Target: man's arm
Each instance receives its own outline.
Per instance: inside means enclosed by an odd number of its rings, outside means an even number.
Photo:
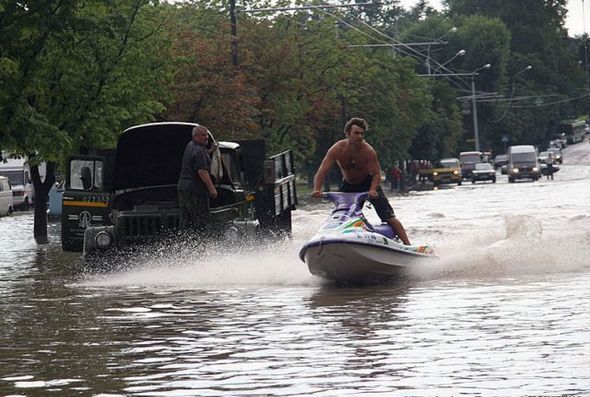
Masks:
[[[204,169],[199,169],[198,171],[198,175],[205,185],[209,193],[209,197],[216,198],[218,194],[216,189],[211,180],[208,170]]]
[[[314,184],[312,196],[320,199],[322,191],[322,185],[327,174],[332,166],[335,162],[336,158],[334,146],[332,146],[328,151],[323,159],[321,164],[314,178]]]
[[[369,171],[372,176],[371,185],[369,191],[369,197],[373,198],[377,198],[377,189],[380,183],[381,179],[381,175],[380,168],[376,152],[372,147],[371,152],[369,166]]]

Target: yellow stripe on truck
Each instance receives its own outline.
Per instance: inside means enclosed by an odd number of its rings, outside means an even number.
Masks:
[[[104,208],[108,207],[108,203],[100,202],[96,202],[76,201],[63,201],[63,205],[66,206],[72,206],[89,207],[100,208]]]

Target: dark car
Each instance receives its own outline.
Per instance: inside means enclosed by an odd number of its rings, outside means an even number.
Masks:
[[[494,168],[500,168],[503,166],[508,164],[508,156],[505,154],[499,154],[501,155],[497,155],[494,159]]]
[[[489,180],[495,183],[496,181],[496,172],[491,164],[487,163],[477,163],[472,173],[472,183],[475,183],[477,181],[485,181]]]
[[[554,157],[554,163],[557,163],[562,164],[563,160],[563,154],[560,148],[551,147],[547,149],[547,152],[549,152],[553,153]]]

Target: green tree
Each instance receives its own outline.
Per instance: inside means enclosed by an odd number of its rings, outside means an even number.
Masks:
[[[584,86],[584,78],[578,63],[577,47],[569,45],[565,28],[564,28],[567,0],[548,1],[530,0],[446,0],[450,15],[454,18],[479,15],[500,19],[511,33],[510,44],[511,52],[504,79],[500,81],[500,91],[509,97],[504,103],[499,102],[492,112],[485,113],[482,118],[491,144],[497,148],[501,147],[501,135],[511,136],[511,143],[521,143],[544,144],[557,120],[587,112],[589,101],[579,93]],[[529,64],[534,68],[515,82],[512,77]],[[515,88],[523,90],[517,92],[517,96],[526,92],[528,100],[516,101],[512,97]],[[526,83],[525,79],[533,84]]]
[[[70,152],[86,148],[113,146],[119,132],[131,124],[152,118],[154,114],[163,110],[162,100],[165,94],[165,84],[169,75],[166,59],[167,46],[160,29],[162,25],[158,7],[145,0],[127,0],[111,1],[49,0],[42,3],[15,3],[0,10],[3,31],[0,51],[2,84],[7,88],[0,98],[0,121],[5,127],[0,138],[0,145],[11,153],[28,156],[32,165],[31,173],[36,193],[34,235],[38,242],[47,242],[47,228],[45,212],[48,192],[54,181],[55,169]],[[47,161],[47,174],[43,182],[39,176],[38,164]]]

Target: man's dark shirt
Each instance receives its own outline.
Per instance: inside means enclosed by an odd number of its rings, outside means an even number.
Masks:
[[[207,190],[205,185],[198,174],[198,170],[209,170],[211,160],[208,154],[205,146],[198,144],[191,140],[186,147],[183,156],[181,169],[177,186],[178,191],[179,190],[190,192],[206,192]]]

